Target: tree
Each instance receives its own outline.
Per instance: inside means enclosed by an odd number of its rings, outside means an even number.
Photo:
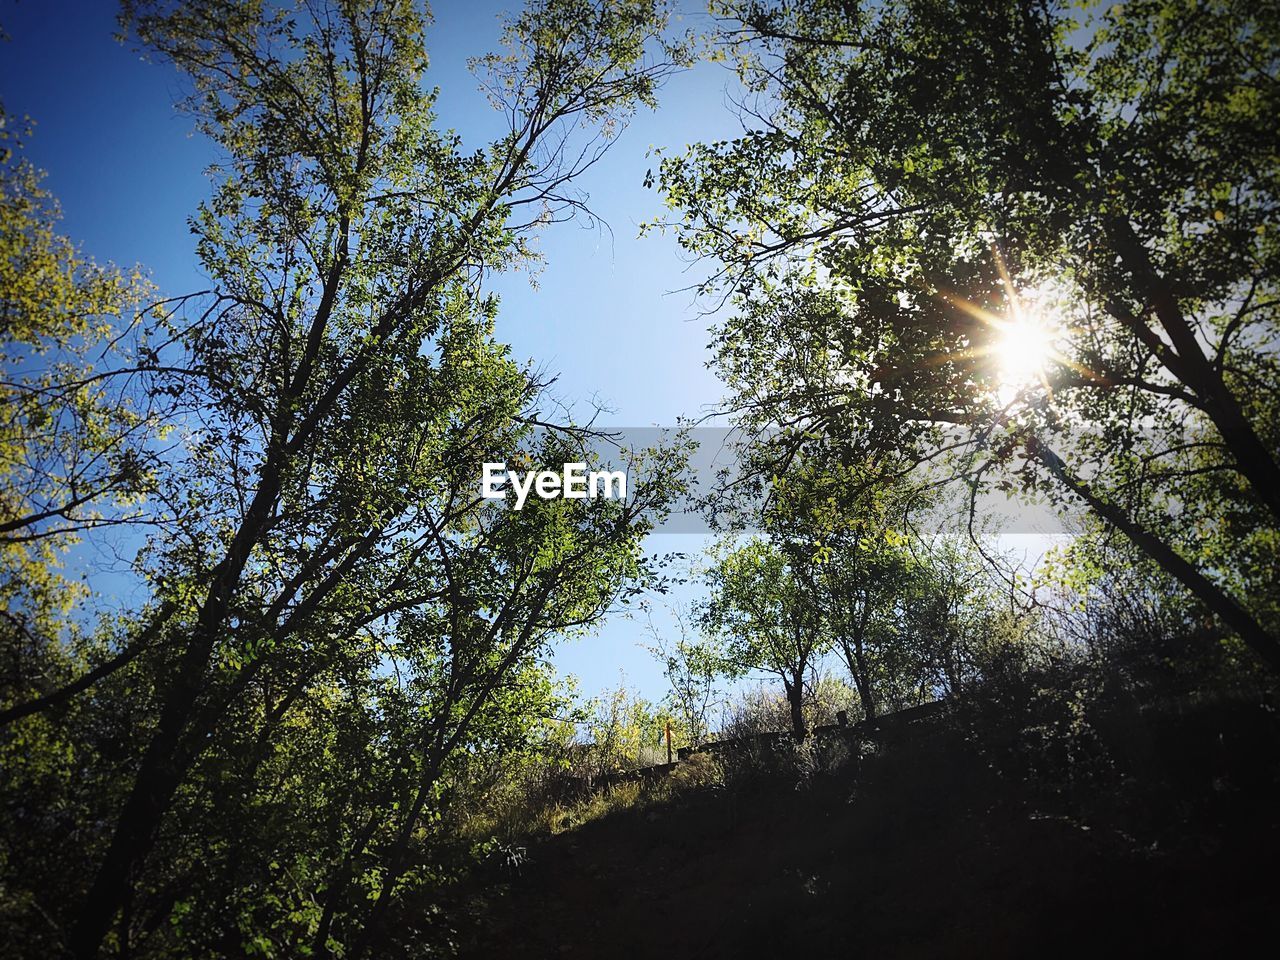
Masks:
[[[830,643],[813,593],[805,588],[803,571],[779,547],[759,537],[738,546],[725,548],[706,573],[710,596],[701,617],[708,630],[724,638],[729,662],[740,674],[759,669],[781,679],[790,710],[793,733],[802,740],[807,733],[804,711],[806,682],[816,659]]]
[[[890,456],[849,466],[819,437],[788,448],[787,473],[773,478],[762,516],[764,526],[787,553],[810,561],[799,566],[801,582],[822,622],[822,630],[843,658],[858,695],[865,719],[875,721],[886,688],[901,686],[909,672],[908,661],[920,657],[907,655],[912,643],[910,620],[924,583],[924,568],[910,548],[911,538],[904,530],[911,507],[922,509],[929,504],[907,466]],[[773,444],[765,443],[759,455],[769,458]]]
[[[875,721],[888,687],[913,686],[920,672],[911,661],[921,661],[923,650],[912,649],[919,618],[912,616],[919,601],[922,571],[910,555],[905,538],[892,529],[859,525],[840,538],[840,543],[831,548],[830,560],[823,564],[816,586],[822,598],[834,640],[856,688],[865,719]]]
[[[670,688],[668,698],[674,713],[681,720],[680,739],[685,743],[697,746],[710,734],[710,719],[712,711],[723,703],[722,692],[717,685],[725,675],[733,672],[723,646],[716,637],[696,632],[697,609],[692,607],[686,610],[674,608],[670,611],[674,622],[675,636],[669,637],[649,619],[647,627],[653,642],[648,649],[661,665]]]
[[[1269,561],[1280,524],[1277,337],[1277,165],[1274,124],[1280,21],[1273,6],[1231,1],[1142,0],[1098,9],[1054,2],[976,4],[931,0],[857,4],[812,0],[784,4],[730,0],[718,4],[720,51],[732,57],[746,88],[743,136],[664,159],[658,176],[685,245],[719,264],[707,286],[735,299],[739,309],[716,334],[717,361],[744,409],[764,421],[927,458],[949,443],[966,447],[968,476],[1078,500],[1133,541],[1272,666],[1280,665],[1280,626]]]
[[[921,572],[908,612],[908,626],[923,654],[925,669],[922,679],[940,695],[952,696],[962,694],[972,685],[986,678],[985,671],[994,637],[1005,631],[1001,621],[1013,615],[1007,598],[1001,598],[1001,590],[1008,591],[1011,585],[984,555],[957,531],[917,541],[910,545]]]
[[[785,450],[789,473],[773,477],[759,518],[773,542],[789,556],[804,558],[795,568],[821,623],[818,627],[844,661],[866,719],[874,721],[888,703],[895,709],[940,697],[973,674],[965,649],[984,628],[990,600],[987,565],[960,544],[960,531],[949,532],[939,524],[940,505],[927,476],[921,476],[910,461],[882,451],[875,461],[841,462],[847,446],[812,436],[799,443],[769,442],[757,454],[766,460]]]
[[[479,499],[479,464],[496,458],[547,464],[588,458],[573,425],[535,435],[542,385],[492,337],[497,302],[482,292],[487,273],[531,262],[535,229],[583,207],[571,184],[673,66],[662,40],[665,9],[651,2],[536,1],[506,26],[506,51],[477,65],[511,127],[499,140],[473,151],[433,124],[432,94],[423,90],[425,10],[411,2],[264,5],[213,0],[192,4],[126,3],[124,24],[132,37],[185,72],[193,91],[187,105],[224,154],[213,197],[191,221],[211,289],[169,301],[140,319],[143,350],[124,365],[150,379],[120,377],[143,395],[182,398],[164,422],[180,441],[151,482],[170,520],[144,543],[133,569],[151,597],[128,628],[100,631],[117,654],[102,666],[9,711],[5,745],[21,755],[47,726],[73,733],[85,792],[70,775],[56,787],[78,801],[97,786],[79,848],[58,858],[62,886],[33,893],[74,956],[98,956],[102,948],[210,955],[339,951],[356,958],[378,948],[390,926],[385,921],[405,891],[431,881],[433,864],[414,859],[470,757],[517,742],[547,690],[541,664],[548,642],[593,623],[646,574],[639,541],[676,492],[681,450],[658,449],[628,501],[541,501],[517,512]],[[5,787],[8,832],[37,824],[18,779]],[[25,891],[51,871],[6,863],[6,883]],[[42,951],[34,920],[24,931],[33,953]]]

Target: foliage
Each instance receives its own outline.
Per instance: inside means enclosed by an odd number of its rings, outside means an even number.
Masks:
[[[425,76],[425,9],[411,2],[270,5],[232,0],[126,3],[127,36],[180,69],[190,84],[186,106],[222,154],[212,197],[190,221],[209,290],[167,300],[133,320],[133,352],[73,353],[117,340],[82,315],[123,313],[134,295],[128,279],[76,260],[70,246],[48,233],[48,208],[15,193],[4,242],[67,279],[47,306],[6,289],[5,355],[33,385],[44,337],[76,355],[119,394],[31,393],[31,416],[4,439],[17,445],[36,416],[58,417],[57,443],[90,456],[102,444],[84,502],[58,512],[71,521],[144,492],[159,506],[130,567],[141,603],[118,618],[96,613],[90,658],[69,641],[15,649],[3,692],[4,934],[24,955],[379,956],[434,941],[429,921],[399,915],[466,868],[471,854],[442,834],[453,802],[471,799],[493,764],[543,749],[543,718],[565,707],[545,664],[550,643],[588,627],[637,589],[650,573],[640,542],[679,490],[684,450],[677,445],[632,453],[643,477],[626,501],[536,501],[519,511],[477,498],[479,463],[496,459],[539,465],[591,459],[573,423],[535,430],[544,385],[493,338],[498,302],[483,289],[490,273],[533,264],[535,230],[580,208],[572,183],[672,68],[681,51],[662,42],[666,9],[651,2],[536,1],[507,25],[504,51],[476,64],[511,128],[494,142],[473,148],[436,124]],[[7,467],[5,504],[57,500]],[[136,445],[152,458],[125,477],[110,458]],[[4,568],[6,598],[18,598],[23,570]],[[149,444],[165,430],[174,438],[162,457]],[[73,622],[58,616],[46,633],[61,637]],[[171,399],[158,423],[148,401]]]
[[[1277,164],[1273,121],[1280,93],[1273,78],[1280,31],[1275,7],[1236,1],[1149,0],[1111,5],[923,0],[852,4],[830,0],[725,0],[712,50],[734,62],[745,88],[743,135],[663,158],[656,179],[676,213],[669,222],[689,250],[713,261],[708,287],[734,299],[737,309],[715,332],[716,361],[750,427],[784,428],[783,442],[816,436],[853,458],[883,450],[926,461],[951,446],[966,452],[959,466],[972,481],[1077,501],[1121,532],[1274,667],[1280,660],[1272,564],[1280,516],[1277,418]],[[1047,342],[1035,376],[1009,382],[998,357],[1028,326]]]

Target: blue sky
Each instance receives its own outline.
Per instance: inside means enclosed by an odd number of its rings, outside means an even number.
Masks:
[[[661,96],[660,113],[642,112],[617,139],[607,157],[579,182],[610,230],[571,223],[554,226],[540,240],[547,261],[533,288],[524,274],[500,278],[496,288],[503,298],[498,335],[524,357],[559,375],[556,391],[568,402],[601,401],[612,409],[603,422],[624,427],[670,426],[681,416],[700,415],[717,404],[721,385],[705,367],[706,321],[686,288],[704,268],[688,263],[669,236],[636,237],[638,224],[660,213],[659,196],[642,185],[651,145],[678,148],[696,140],[733,136],[738,128],[724,96],[734,77],[721,66],[705,65],[670,79]],[[108,0],[0,0],[0,23],[11,39],[0,46],[0,95],[9,114],[30,116],[37,126],[25,153],[48,173],[47,184],[63,204],[63,230],[96,259],[143,265],[166,294],[204,288],[186,220],[210,189],[203,170],[214,158],[213,148],[172,105],[183,91],[177,74],[167,66],[144,62],[137,52],[114,41],[116,5]],[[432,60],[427,82],[440,87],[439,118],[475,147],[496,132],[498,122],[466,67],[466,60],[496,47],[500,13],[516,2],[443,0],[432,5],[436,21],[426,40]],[[641,624],[615,616],[591,638],[566,643],[557,653],[557,664],[580,677],[582,689],[591,694],[618,683],[620,673],[654,699],[663,693],[662,675],[638,643],[646,639]],[[705,538],[688,534],[652,537],[654,552],[702,550]],[[690,2],[683,24],[697,27],[706,17]]]

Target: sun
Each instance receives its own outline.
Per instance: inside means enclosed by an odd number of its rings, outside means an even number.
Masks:
[[[939,291],[943,299],[981,323],[986,328],[959,351],[948,356],[978,366],[979,379],[987,384],[994,398],[1006,409],[1042,392],[1052,399],[1059,367],[1089,380],[1103,380],[1100,376],[1070,356],[1070,345],[1081,330],[1068,324],[1070,292],[1052,278],[1020,287],[1014,283],[997,248],[993,244],[992,253],[1000,273],[1005,296],[1005,310],[999,314],[948,291]]]
[[[1062,353],[1067,339],[1067,332],[1053,308],[1054,298],[1051,292],[1036,287],[1014,292],[1011,283],[1007,290],[1007,313],[996,314],[957,297],[947,297],[951,302],[982,322],[987,328],[979,343],[965,352],[968,357],[981,360],[989,374],[998,400],[1006,406],[1039,386],[1049,390],[1052,370],[1057,365],[1078,367]]]
[[[1057,354],[1056,342],[1059,336],[1056,326],[1039,312],[1018,310],[1013,318],[998,323],[993,353],[996,364],[999,383],[1002,390],[1016,390],[1044,381],[1047,368]]]

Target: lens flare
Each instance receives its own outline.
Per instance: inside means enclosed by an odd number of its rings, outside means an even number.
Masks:
[[[1018,317],[1000,325],[994,351],[1001,387],[1018,389],[1043,380],[1047,364],[1056,356],[1055,341],[1057,337],[1054,328],[1037,313],[1021,313]]]
[[[1056,386],[1066,382],[1111,382],[1104,372],[1097,372],[1071,356],[1073,343],[1081,334],[1081,328],[1067,324],[1072,313],[1066,289],[1052,279],[1022,286],[1016,285],[997,247],[992,244],[992,254],[1000,275],[1004,293],[1003,310],[975,303],[956,292],[940,289],[936,293],[942,301],[982,324],[964,337],[968,341],[956,349],[942,350],[913,365],[916,370],[956,363],[970,368],[984,393],[1007,410],[1042,396],[1052,400]],[[884,373],[894,374],[891,367]]]

